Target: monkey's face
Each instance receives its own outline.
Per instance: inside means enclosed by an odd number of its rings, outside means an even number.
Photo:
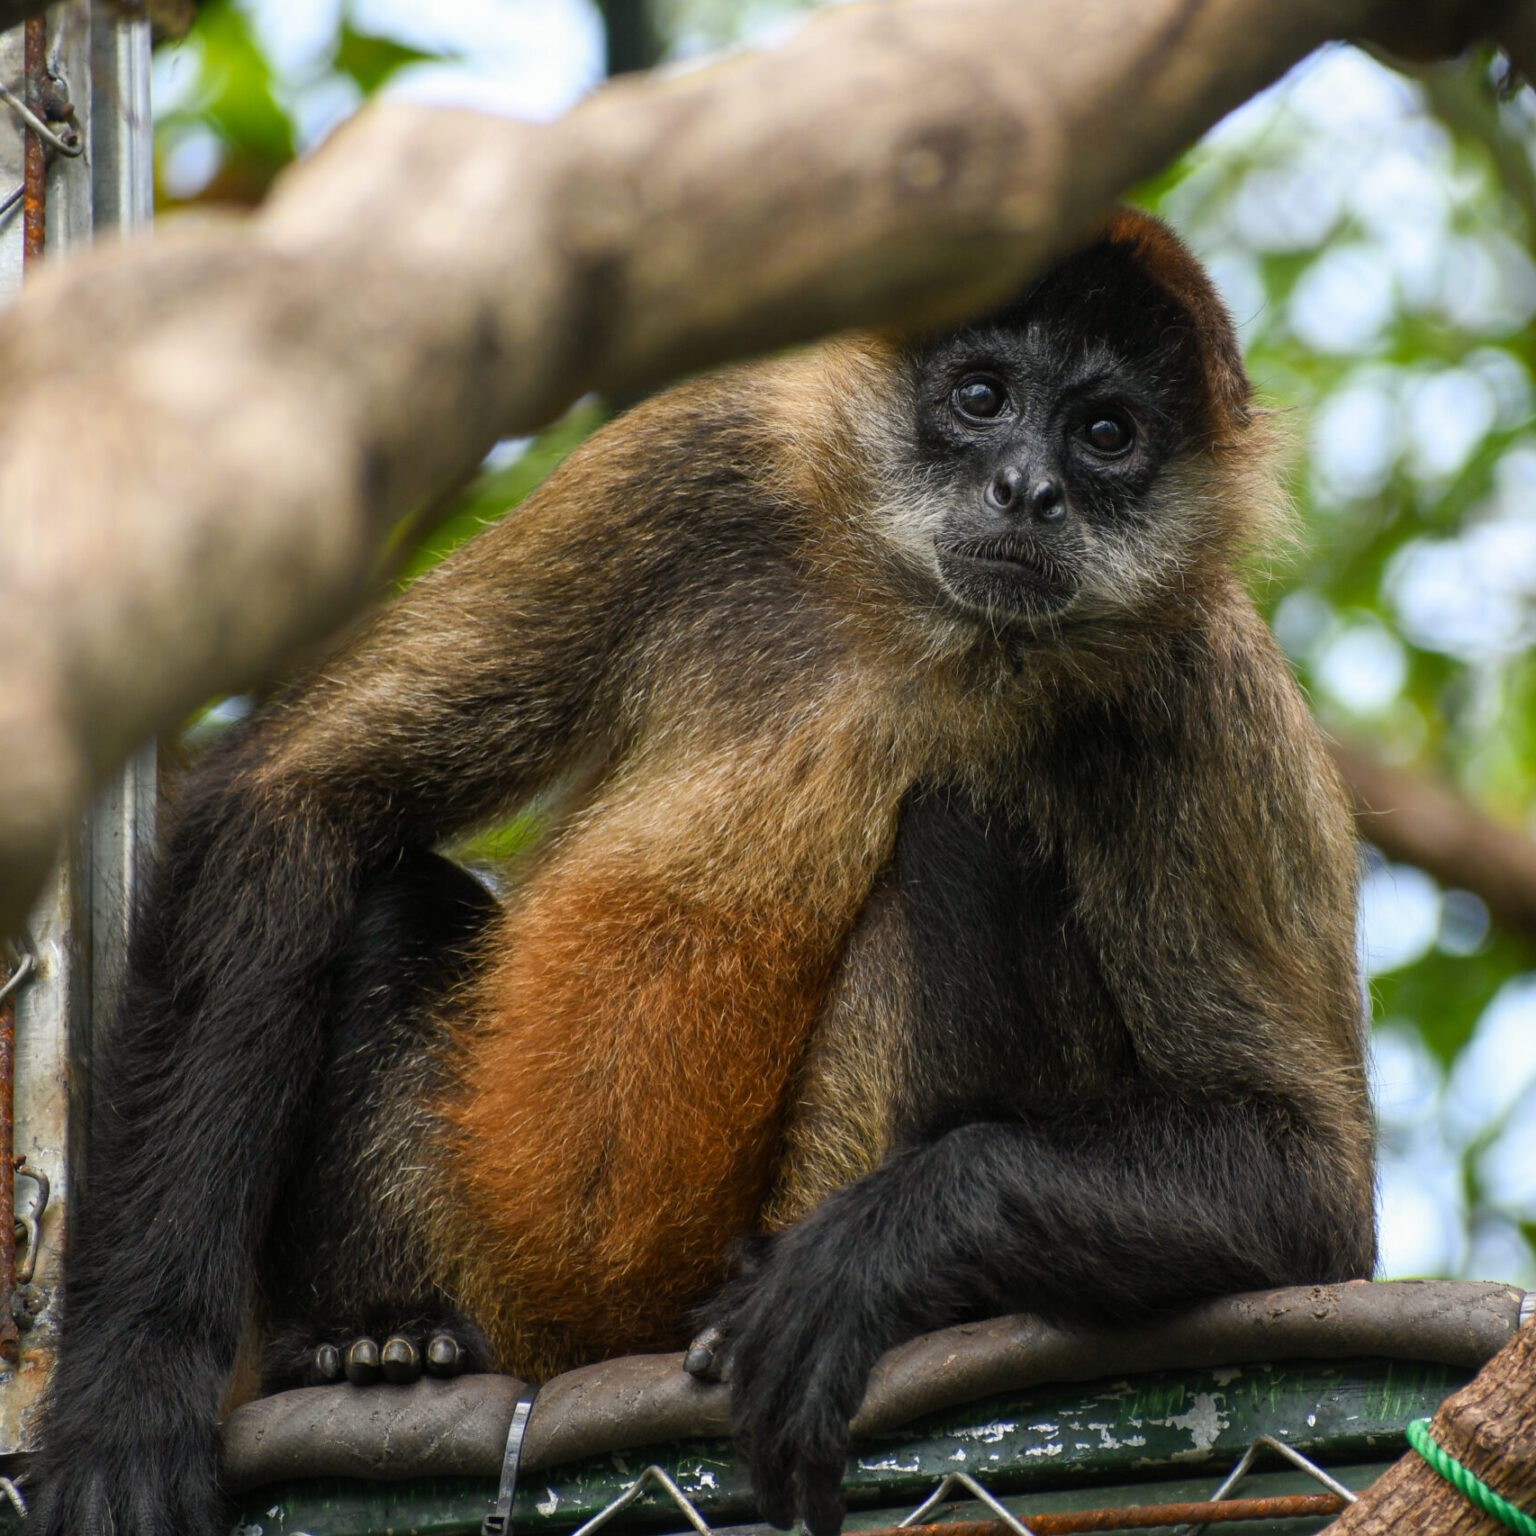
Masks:
[[[1149,279],[1127,249],[1105,243],[1067,261],[1009,307],[986,320],[927,343],[911,356],[918,493],[909,501],[896,536],[929,567],[947,598],[993,622],[1045,625],[1141,608],[1177,578],[1202,535],[1201,498],[1176,493],[1188,477],[1168,472],[1199,438],[1204,383],[1189,315]]]

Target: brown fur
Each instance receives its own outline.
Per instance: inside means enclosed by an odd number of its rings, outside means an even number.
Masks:
[[[906,1336],[1003,1307],[1095,1324],[1136,1319],[1216,1292],[1371,1272],[1371,1136],[1353,955],[1353,847],[1342,796],[1292,681],[1233,571],[1280,504],[1229,322],[1193,258],[1155,222],[1130,213],[998,313],[946,337],[856,336],[691,382],[641,405],[585,443],[526,503],[375,617],[335,659],[213,750],[182,783],[136,915],[119,1020],[95,1046],[90,1172],[72,1208],[64,1325],[30,1497],[38,1531],[219,1529],[214,1413],[255,1294],[267,1324],[263,1373],[269,1387],[331,1373],[331,1348],[369,1334],[456,1332],[470,1360],[537,1378],[612,1352],[683,1345],[695,1313],[725,1340],[735,1423],[765,1518],[835,1536],[849,1424],[877,1356]],[[541,828],[502,905],[434,850],[534,805]],[[757,1234],[748,1267],[723,1287],[736,1243]]]
[[[304,727],[271,769],[289,783],[307,758],[333,783],[374,770],[379,710],[412,734],[412,753],[453,753],[460,778],[493,761],[508,804],[567,762],[571,743],[597,763],[595,791],[571,807],[486,945],[492,959],[468,1000],[450,1096],[440,1105],[445,1147],[421,1197],[454,1294],[490,1333],[504,1367],[537,1376],[607,1353],[678,1344],[691,1306],[724,1276],[735,1233],[789,1223],[888,1147],[902,1004],[876,944],[839,975],[839,958],[891,847],[897,806],[910,783],[937,769],[989,783],[1002,739],[1056,749],[1061,717],[1099,696],[1158,698],[1168,641],[1196,627],[1238,694],[1208,700],[1215,718],[1189,720],[1203,793],[1161,806],[1157,779],[1120,788],[1143,806],[1106,836],[1052,789],[1051,764],[1024,786],[1040,824],[1059,829],[1141,1049],[1172,1078],[1223,1057],[1223,1074],[1286,1086],[1339,1126],[1356,1181],[1370,1159],[1351,1001],[1350,832],[1328,767],[1282,663],[1225,568],[1274,494],[1252,450],[1264,429],[1235,406],[1226,355],[1211,358],[1213,401],[1225,413],[1219,439],[1175,474],[1181,508],[1205,522],[1182,588],[1143,616],[1041,651],[1023,675],[970,620],[912,604],[909,575],[863,526],[880,420],[844,409],[891,373],[892,343],[841,341],[817,352],[716,376],[654,401],[577,453],[522,510],[413,591],[304,710]],[[686,485],[744,474],[756,501],[780,504],[776,554],[806,573],[793,634],[740,632],[700,651],[685,608],[666,614],[616,672],[625,694],[585,696],[581,727],[538,752],[538,716],[571,707],[570,648],[619,651],[644,569],[666,597],[689,576],[667,563],[678,511],[665,509],[671,432],[688,433]],[[504,669],[506,631],[519,633],[518,683],[540,707],[510,711],[518,741],[465,709],[462,735],[409,716],[413,676]],[[753,405],[755,458],[716,466],[705,426]],[[1187,290],[1186,253],[1156,235],[1141,238],[1160,281]],[[1238,1005],[1276,1021],[1269,1035],[1225,1029]],[[1252,847],[1275,838],[1317,859],[1252,860]],[[594,504],[612,515],[601,543],[590,542]],[[686,511],[705,525],[716,509],[704,501]],[[807,499],[835,516],[805,518]]]
[[[914,601],[911,571],[867,529],[871,498],[902,491],[870,480],[869,466],[890,460],[885,415],[865,403],[892,386],[897,341],[859,338],[703,379],[645,405],[578,451],[518,513],[416,587],[296,710],[289,746],[266,769],[289,792],[311,771],[367,795],[380,769],[375,720],[387,717],[417,775],[451,776],[480,816],[583,764],[549,837],[486,943],[487,965],[464,1002],[439,1148],[410,1191],[452,1295],[488,1330],[502,1367],[536,1377],[613,1352],[678,1345],[691,1307],[725,1276],[736,1233],[781,1227],[876,1162],[889,1145],[902,1056],[901,936],[871,900],[908,786],[935,772],[992,786],[1006,742],[1035,822],[1055,829],[1142,1059],[1160,1073],[1282,1088],[1333,1129],[1341,1177],[1368,1191],[1370,1142],[1354,1023],[1350,832],[1333,777],[1282,661],[1226,570],[1277,501],[1226,327],[1208,347],[1212,437],[1167,473],[1162,494],[1197,530],[1175,583],[1145,610],[1037,647],[1023,671],[974,620]],[[1204,715],[1185,716],[1180,778],[1138,772],[1106,825],[1074,789],[1073,720],[1101,701],[1155,716],[1178,644],[1206,647]],[[1210,293],[1191,257],[1159,227],[1125,214],[1112,226],[1202,321]],[[722,551],[741,565],[741,605],[711,639],[712,606],[690,607],[697,568]],[[452,698],[414,683],[452,672],[468,681]],[[1085,1057],[1075,1089],[1094,1087],[1096,1063]],[[788,570],[798,587],[781,601],[772,589]],[[1294,857],[1253,857],[1276,841]]]
[[[1198,262],[1173,232],[1136,211],[1124,208],[1108,220],[1103,228],[1112,240],[1132,245],[1148,272],[1184,306],[1191,318],[1203,360],[1208,392],[1206,423],[1214,441],[1230,445],[1240,437],[1250,418],[1249,387],[1240,351],[1220,300]]]

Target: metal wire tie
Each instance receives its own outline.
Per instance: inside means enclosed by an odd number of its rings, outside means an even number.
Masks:
[[[27,127],[58,152],[70,158],[79,157],[84,151],[84,138],[78,130],[72,127],[68,128],[69,137],[63,136],[30,108],[21,98],[4,86],[0,86],[0,101],[4,101],[20,117]]]
[[[12,975],[0,988],[0,1003],[1,1005],[31,977],[36,968],[35,958],[30,951],[20,951],[17,969]]]
[[[689,1498],[665,1471],[658,1465],[648,1465],[628,1489],[575,1531],[570,1536],[588,1536],[639,1498],[648,1482],[658,1483],[668,1494],[693,1528],[703,1536],[716,1536],[712,1529]]]
[[[1018,1536],[1035,1536],[1028,1526],[1009,1510],[986,1488],[967,1473],[955,1471],[947,1474],[932,1494],[898,1524],[897,1529],[919,1524],[924,1516],[951,1496],[950,1491],[957,1484],[990,1509]]]
[[[1211,1497],[1212,1502],[1221,1501],[1248,1474],[1259,1450],[1264,1447],[1271,1448],[1299,1469],[1350,1504],[1358,1502],[1358,1495],[1341,1483],[1296,1449],[1267,1434],[1256,1438]],[[1187,1528],[1188,1536],[1198,1536],[1208,1528],[1205,1522]]]
[[[46,1174],[28,1167],[24,1155],[16,1158],[13,1170],[13,1210],[15,1181],[24,1178],[36,1184],[37,1194],[29,1212],[15,1217],[15,1223],[26,1250],[26,1258],[16,1268],[14,1278],[17,1285],[26,1285],[33,1279],[40,1245],[40,1222],[50,1200],[50,1182]]]
[[[24,1496],[16,1484],[8,1477],[0,1476],[0,1490],[24,1520],[28,1517],[28,1506]]]
[[[497,1498],[493,1511],[486,1515],[482,1523],[482,1536],[506,1536],[510,1529],[519,1467],[527,1425],[538,1388],[525,1386],[514,1407],[508,1431]]]

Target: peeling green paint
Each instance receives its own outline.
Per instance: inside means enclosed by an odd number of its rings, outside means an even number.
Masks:
[[[1170,1493],[1200,1467],[1220,1474],[1260,1434],[1271,1434],[1338,1472],[1349,1466],[1387,1461],[1402,1451],[1406,1420],[1432,1413],[1442,1399],[1468,1379],[1468,1373],[1434,1365],[1369,1360],[1164,1372],[1147,1378],[1043,1387],[954,1409],[858,1446],[844,1483],[851,1510],[884,1510],[894,1524],[951,1471],[965,1470],[999,1495],[1031,1497],[1113,1482],[1134,1485],[1136,1503],[1207,1495]],[[493,1504],[496,1484],[487,1480],[441,1479],[394,1483],[298,1482],[247,1496],[240,1511],[243,1536],[472,1536]],[[605,1455],[530,1475],[519,1489],[513,1522],[518,1536],[557,1536],[587,1519],[627,1488],[650,1461],[663,1467],[714,1524],[754,1519],[748,1479],[725,1442],[695,1442]],[[615,1525],[616,1531],[679,1530],[684,1523],[664,1497],[648,1492]]]

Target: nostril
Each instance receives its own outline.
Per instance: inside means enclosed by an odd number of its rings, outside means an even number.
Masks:
[[[1022,478],[1019,470],[1013,467],[1007,467],[997,472],[988,488],[986,498],[991,505],[1000,510],[1005,510],[1012,506],[1017,498]]]
[[[1059,481],[1052,477],[1045,477],[1031,487],[1028,496],[1029,510],[1036,519],[1049,522],[1061,519],[1065,512],[1064,490]]]

